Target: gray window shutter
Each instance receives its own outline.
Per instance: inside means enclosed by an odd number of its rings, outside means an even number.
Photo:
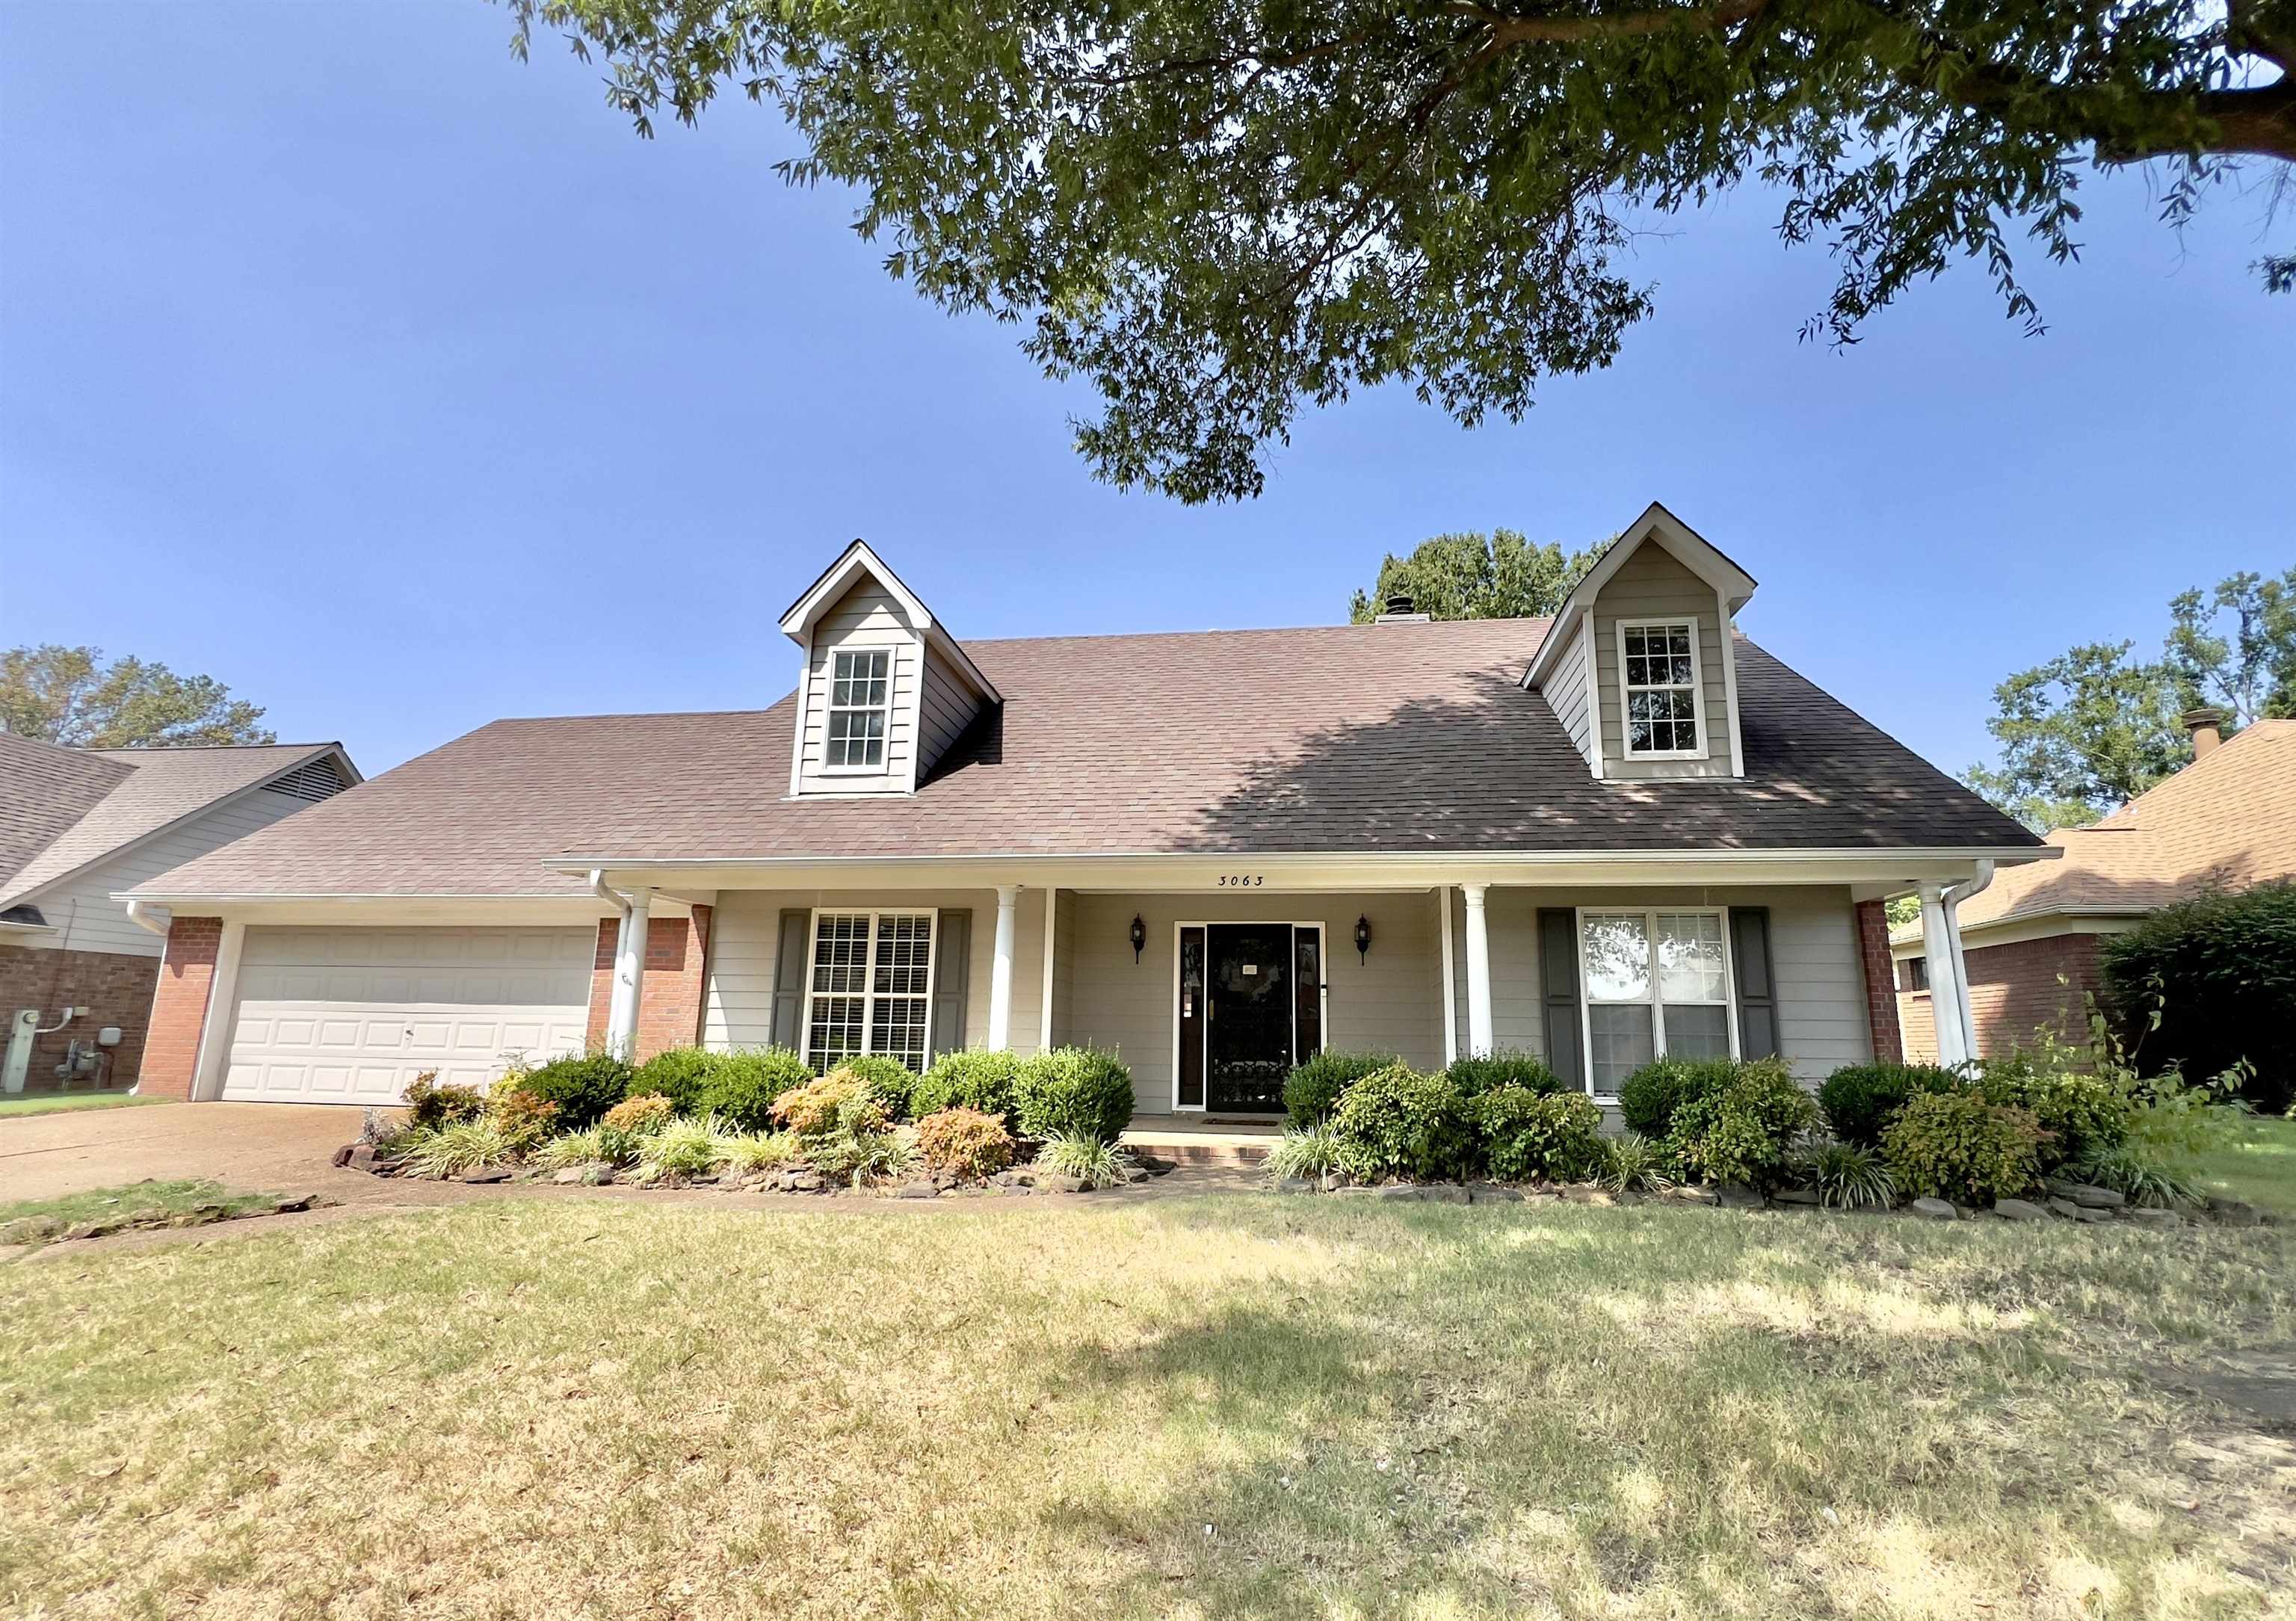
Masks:
[[[965,1043],[965,1018],[969,990],[971,911],[944,909],[939,913],[931,1013],[931,1052],[934,1056],[964,1049]]]
[[[1581,1027],[1578,1007],[1575,912],[1569,908],[1540,908],[1538,916],[1546,1063],[1557,1077],[1570,1086],[1584,1090],[1587,1077],[1581,1052]]]
[[[1775,1056],[1779,1050],[1774,976],[1770,946],[1770,914],[1767,907],[1732,907],[1728,913],[1739,1009],[1741,1056],[1749,1059]]]
[[[770,1035],[774,1044],[794,1051],[800,1049],[805,1004],[805,977],[809,952],[809,913],[803,909],[784,909],[780,914]]]

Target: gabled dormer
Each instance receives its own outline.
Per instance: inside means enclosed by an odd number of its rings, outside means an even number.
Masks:
[[[857,539],[782,617],[782,628],[803,651],[790,787],[792,798],[911,793],[942,754],[1000,694],[924,604],[866,544]]]
[[[1736,690],[1734,619],[1757,584],[1729,558],[1655,502],[1615,542],[1564,602],[1521,684],[1544,693],[1595,777],[1620,782],[1744,775]]]

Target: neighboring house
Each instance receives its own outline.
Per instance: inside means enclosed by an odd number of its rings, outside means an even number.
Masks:
[[[2006,870],[1958,907],[1976,1056],[2028,1043],[2044,1027],[2080,1038],[2085,1033],[2084,995],[2099,987],[2100,947],[2104,937],[2127,930],[2156,908],[2212,888],[2242,888],[2263,880],[2296,876],[2296,720],[2261,721],[2219,744],[2214,710],[2194,711],[2194,761],[2095,825],[2052,831],[2046,840],[2064,852],[2061,861]],[[1919,930],[1907,929],[1891,939],[1901,1027],[1908,1056],[1934,1062],[1938,1052],[1931,953]]]
[[[1600,1097],[1654,1053],[1783,1053],[1807,1079],[1898,1047],[1882,897],[2051,853],[2018,825],[1767,655],[1732,626],[1755,581],[1656,505],[1608,552],[1554,618],[962,643],[869,548],[856,542],[781,618],[804,658],[798,692],[767,710],[497,721],[279,825],[135,888],[176,913],[155,1018],[172,1058],[145,1085],[192,1097],[388,1102],[421,1070],[482,1081],[504,1062],[599,1040],[644,1055],[672,1044],[789,1044],[820,1066],[866,1051],[920,1064],[953,1047],[1091,1044],[1121,1054],[1144,1111],[1271,1112],[1292,1063],[1321,1046],[1388,1050],[1426,1067],[1464,1051],[1527,1048]]]
[[[114,894],[295,814],[362,780],[338,744],[81,750],[0,733],[0,1019],[36,1009],[43,1034],[35,1044],[25,1083],[29,1089],[128,1084],[137,1077],[168,918],[164,908],[152,908],[141,927]],[[107,1027],[119,1031],[118,1044],[98,1048],[94,1038]],[[61,1014],[71,1007],[88,1010],[63,1023]]]

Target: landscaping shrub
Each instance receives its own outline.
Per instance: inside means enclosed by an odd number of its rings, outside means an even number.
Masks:
[[[558,1124],[563,1128],[576,1131],[594,1124],[627,1094],[632,1072],[628,1065],[611,1052],[598,1052],[556,1059],[523,1073],[518,1090],[537,1095],[556,1105]]]
[[[1130,1072],[1113,1054],[1089,1048],[1064,1047],[1021,1061],[1013,1079],[1013,1106],[1021,1134],[1040,1139],[1055,1134],[1092,1137],[1102,1142],[1115,1142],[1130,1121],[1134,1102]]]
[[[1676,1185],[1677,1161],[1664,1142],[1631,1131],[1618,1137],[1603,1141],[1601,1158],[1595,1168],[1595,1180],[1614,1193],[1660,1193]]]
[[[918,1118],[953,1107],[964,1107],[1009,1118],[1013,1113],[1013,1080],[1019,1060],[1010,1051],[974,1048],[946,1053],[934,1061],[911,1088],[911,1112]]]
[[[1900,1191],[1907,1196],[1943,1198],[1968,1204],[1984,1204],[2026,1192],[2039,1178],[2038,1153],[2042,1130],[2031,1114],[2015,1107],[1995,1103],[1975,1090],[1914,1096],[1903,1106],[1882,1136],[1882,1156]]]
[[[2036,1118],[2044,1134],[2039,1146],[2039,1166],[2045,1173],[2097,1151],[2119,1146],[2127,1138],[2134,1104],[2113,1073],[2091,1065],[2089,1053],[2044,1036],[2036,1047],[1988,1059],[1980,1063],[1977,1089],[1992,1103],[2024,1109]]]
[[[1831,1132],[1844,1143],[1870,1149],[1877,1146],[1891,1117],[1915,1093],[1940,1093],[1958,1088],[1962,1080],[1952,1071],[1932,1065],[1874,1063],[1843,1067],[1833,1071],[1818,1091],[1818,1103]]]
[[[918,1143],[927,1169],[973,1179],[984,1178],[1012,1166],[1016,1147],[1001,1118],[961,1106],[928,1115],[917,1123]]]
[[[1462,1056],[1452,1062],[1444,1073],[1463,1097],[1472,1099],[1502,1087],[1518,1087],[1539,1093],[1553,1093],[1563,1091],[1563,1085],[1540,1057],[1526,1052],[1502,1051],[1481,1056]]]
[[[430,1130],[445,1125],[475,1118],[486,1109],[485,1097],[477,1089],[464,1085],[438,1083],[435,1070],[419,1073],[405,1093],[410,1127]]]
[[[1667,1142],[1686,1171],[1713,1183],[1741,1183],[1763,1189],[1778,1183],[1800,1138],[1817,1123],[1818,1106],[1779,1058],[1742,1060],[1713,1060],[1702,1066],[1693,1085],[1672,1110]]]
[[[1129,1152],[1113,1143],[1093,1138],[1056,1134],[1045,1140],[1034,1165],[1046,1174],[1076,1177],[1087,1190],[1109,1187],[1129,1181],[1135,1165]]]
[[[2241,1093],[2256,1108],[2284,1113],[2296,1097],[2296,880],[2282,880],[2234,893],[2210,894],[2160,909],[2128,931],[2106,937],[2101,947],[2102,1005],[2120,1038],[2148,1076],[2176,1067],[2195,1082],[2210,1081],[2247,1060]]]
[[[1620,1109],[1628,1128],[1655,1139],[1666,1137],[1671,1131],[1675,1112],[1685,1101],[1726,1086],[1736,1078],[1738,1062],[1727,1058],[1696,1060],[1662,1057],[1635,1070],[1620,1087]]]
[[[638,1139],[639,1175],[646,1181],[709,1175],[727,1160],[726,1129],[717,1118],[672,1118]]]
[[[1888,1167],[1871,1146],[1846,1142],[1829,1142],[1817,1146],[1796,1167],[1824,1207],[1842,1208],[1888,1208],[1897,1201],[1896,1183]]]
[[[802,1139],[815,1167],[824,1175],[843,1179],[857,1189],[871,1178],[888,1178],[906,1174],[915,1157],[914,1144],[909,1136],[892,1128],[889,1106],[857,1077],[847,1075],[848,1089],[838,1100],[822,1134]],[[834,1075],[816,1085],[826,1087],[836,1078]]]
[[[810,1068],[793,1050],[770,1046],[737,1050],[715,1055],[695,1105],[685,1112],[717,1116],[732,1129],[747,1132],[763,1131],[772,1126],[772,1104],[785,1093],[815,1078]]]
[[[874,1110],[879,1129],[890,1124],[890,1108],[853,1070],[841,1066],[827,1075],[785,1091],[774,1103],[770,1111],[775,1123],[803,1140],[825,1136],[839,1128],[841,1113],[849,1103]]]
[[[677,1114],[676,1105],[670,1097],[657,1093],[631,1096],[608,1111],[601,1121],[604,1126],[636,1136],[651,1135],[666,1127]]]
[[[491,1088],[486,1097],[486,1117],[492,1121],[513,1150],[521,1152],[543,1140],[554,1129],[557,1106],[529,1088],[518,1086],[507,1089]]]
[[[415,1131],[405,1149],[404,1160],[419,1175],[442,1177],[501,1163],[513,1157],[512,1146],[495,1122],[482,1115]]]
[[[1328,1118],[1304,1127],[1288,1124],[1280,1141],[1271,1150],[1263,1165],[1263,1176],[1271,1183],[1292,1179],[1322,1180],[1342,1168],[1337,1136]]]
[[[1601,1109],[1583,1092],[1542,1093],[1527,1085],[1508,1084],[1466,1100],[1464,1109],[1478,1135],[1482,1158],[1494,1176],[1505,1181],[1578,1182],[1591,1177],[1602,1161]]]
[[[1331,1118],[1343,1163],[1351,1175],[1368,1180],[1387,1175],[1430,1182],[1458,1176],[1472,1167],[1473,1141],[1458,1093],[1443,1074],[1421,1074],[1398,1062],[1358,1078],[1347,1087]]]
[[[2126,1142],[2114,1146],[2095,1148],[2067,1169],[2081,1182],[2120,1191],[2135,1205],[2162,1208],[2199,1202],[2205,1197],[2200,1186],[2167,1159],[2136,1142]]]
[[[912,1093],[918,1077],[898,1060],[884,1054],[870,1054],[849,1058],[837,1066],[860,1077],[887,1106],[895,1118],[907,1118],[911,1111]]]
[[[697,1046],[679,1046],[663,1051],[636,1068],[629,1085],[629,1095],[655,1094],[670,1099],[677,1113],[689,1115],[707,1113],[704,1096],[710,1079],[723,1056]]]
[[[1400,1060],[1394,1053],[1336,1052],[1326,1050],[1318,1052],[1291,1070],[1282,1092],[1287,1117],[1293,1126],[1306,1129],[1330,1117],[1348,1086],[1365,1076],[1390,1068]]]

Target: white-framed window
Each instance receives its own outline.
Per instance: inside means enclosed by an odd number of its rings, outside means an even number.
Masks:
[[[1702,758],[1705,752],[1697,626],[1694,619],[1673,621],[1620,622],[1617,626],[1620,675],[1622,748],[1627,758]]]
[[[884,768],[887,729],[890,712],[890,649],[833,652],[824,765],[831,771],[881,771]]]
[[[1656,1057],[1735,1057],[1737,1033],[1726,912],[1719,909],[1581,909],[1578,917],[1581,996],[1589,1088],[1597,1097],[1615,1097],[1624,1078]]]
[[[937,911],[816,911],[813,916],[803,1056],[815,1068],[825,1071],[844,1059],[871,1052],[890,1055],[919,1072],[928,1064]]]

